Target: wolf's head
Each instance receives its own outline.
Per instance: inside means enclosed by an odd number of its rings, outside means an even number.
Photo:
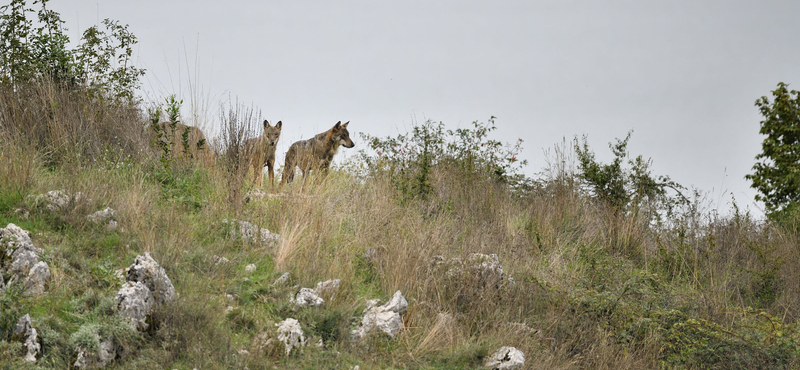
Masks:
[[[347,128],[349,121],[343,124],[339,121],[332,129],[332,139],[339,145],[341,145],[347,148],[351,148],[355,145],[349,136],[349,132]]]
[[[282,121],[279,121],[275,126],[271,126],[267,120],[264,120],[263,125],[264,124],[263,135],[266,140],[266,144],[269,146],[275,146],[278,142],[281,131],[282,125]]]

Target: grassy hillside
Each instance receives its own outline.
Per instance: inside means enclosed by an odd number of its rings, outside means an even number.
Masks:
[[[435,140],[446,136],[418,125],[416,134],[393,141],[370,138],[373,149],[392,150],[424,138],[411,156],[365,155],[332,171],[324,181],[295,182],[278,196],[244,199],[251,189],[243,152],[233,157],[218,149],[214,160],[200,163],[155,145],[140,106],[110,106],[41,86],[26,92],[37,99],[19,99],[18,92],[4,92],[0,137],[0,228],[11,222],[29,231],[53,273],[45,294],[34,298],[13,287],[0,294],[0,368],[68,368],[76,360],[78,345],[93,345],[92,332],[112,337],[122,349],[110,367],[124,369],[154,368],[183,369],[269,368],[340,369],[448,369],[481,368],[486,356],[505,345],[524,351],[527,369],[792,368],[800,367],[797,322],[800,312],[798,236],[738,212],[724,217],[691,203],[670,210],[612,206],[588,189],[585,178],[564,166],[563,152],[537,180],[514,177],[516,167],[483,147],[488,132],[466,131],[451,149]],[[149,330],[134,331],[114,313],[114,297],[124,282],[118,273],[146,251],[164,268],[180,297],[156,309]],[[351,340],[350,331],[357,326],[368,299],[388,300],[397,289],[410,301],[402,332],[394,338],[375,333],[360,341]],[[310,345],[288,356],[259,344],[275,335],[275,324],[289,317],[299,320]],[[42,355],[35,364],[23,363],[21,345],[11,338],[14,325],[23,314],[29,314],[42,339]],[[451,273],[453,257],[467,262],[472,253],[496,254],[508,279],[488,281],[465,266],[465,273]],[[341,287],[319,308],[294,308],[289,298],[300,289],[328,279],[341,279]],[[52,191],[81,192],[91,199],[54,212],[37,206],[30,196]],[[244,220],[281,235],[277,244],[241,240],[223,220]],[[245,138],[251,118],[246,114],[220,114],[231,119],[216,142],[233,149]],[[120,227],[113,231],[86,221],[86,215],[108,206],[115,208]],[[288,283],[273,283],[284,271],[291,273]]]

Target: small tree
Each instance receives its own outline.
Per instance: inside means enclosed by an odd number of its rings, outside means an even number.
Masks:
[[[788,90],[788,85],[781,81],[776,90],[772,91],[773,101],[769,101],[768,97],[764,96],[756,100],[755,104],[764,118],[760,123],[760,129],[759,133],[767,136],[762,143],[762,152],[755,157],[757,161],[753,167],[753,173],[744,177],[752,182],[751,187],[759,192],[755,198],[765,203],[768,215],[774,218],[783,215],[797,205],[800,200],[800,92],[793,90]]]
[[[624,214],[625,212],[645,208],[650,212],[651,218],[659,218],[658,211],[665,211],[669,214],[677,204],[688,204],[688,199],[680,192],[686,188],[671,180],[667,175],[654,177],[650,172],[651,160],[644,159],[641,155],[631,159],[627,151],[627,147],[631,132],[624,138],[608,145],[614,155],[614,160],[609,164],[603,164],[596,161],[594,153],[590,148],[585,136],[581,144],[576,137],[574,147],[578,159],[579,171],[578,176],[584,183],[595,198],[608,205],[618,214]],[[670,196],[666,190],[672,189],[676,195]],[[625,167],[626,161],[629,168]]]

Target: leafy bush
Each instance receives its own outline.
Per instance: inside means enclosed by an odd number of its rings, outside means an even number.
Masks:
[[[489,138],[489,134],[496,129],[495,117],[491,117],[486,123],[474,121],[471,128],[462,128],[454,130],[446,130],[443,123],[436,123],[430,120],[421,125],[414,125],[410,134],[402,134],[395,137],[378,138],[367,134],[362,135],[374,155],[363,150],[359,152],[359,158],[366,168],[367,176],[388,176],[401,193],[413,197],[425,199],[434,191],[433,178],[435,171],[455,171],[467,181],[485,181],[489,180],[508,185],[513,188],[522,189],[529,187],[531,181],[521,173],[521,168],[528,163],[517,159],[522,149],[520,140],[513,145],[506,144]]]
[[[575,138],[574,145],[578,160],[578,176],[584,183],[594,197],[621,213],[642,208],[654,211],[666,210],[670,216],[675,206],[681,204],[688,204],[688,199],[680,192],[686,189],[666,176],[653,177],[650,170],[651,160],[646,160],[640,155],[630,160],[627,147],[631,132],[623,140],[617,139],[616,144],[609,143],[609,147],[614,155],[613,161],[609,164],[603,164],[596,161],[594,153],[590,148],[586,137],[584,137],[581,145]],[[669,195],[666,189],[673,189],[674,195]],[[659,217],[658,212],[651,212],[652,217]],[[629,168],[625,167],[626,161]]]

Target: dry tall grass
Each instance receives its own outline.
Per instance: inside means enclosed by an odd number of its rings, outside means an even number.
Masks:
[[[183,164],[167,171],[148,146],[142,116],[125,111],[79,109],[86,101],[42,88],[28,105],[2,94],[2,139],[19,144],[0,146],[0,227],[12,221],[32,230],[36,244],[44,249],[54,275],[46,298],[3,301],[0,327],[29,311],[47,339],[43,367],[66,368],[76,356],[66,338],[83,327],[110,321],[114,311],[108,308],[120,284],[112,271],[126,267],[137,254],[148,252],[165,268],[181,297],[156,311],[154,328],[133,338],[120,339],[130,351],[116,359],[116,367],[221,368],[341,368],[359,364],[364,368],[476,368],[485,356],[500,346],[513,345],[525,352],[530,369],[559,369],[791,367],[797,365],[800,310],[797,235],[738,213],[726,217],[688,207],[666,223],[656,225],[638,214],[613,211],[590,197],[581,187],[565,157],[557,158],[531,191],[521,194],[489,178],[443,164],[430,169],[431,194],[424,199],[406,197],[388,177],[356,177],[346,167],[308,184],[287,187],[281,196],[242,201],[249,158],[242,144],[260,120],[255,110],[236,104],[222,110],[223,134],[217,141],[224,149],[212,165]],[[386,299],[397,289],[410,301],[404,329],[394,340],[376,335],[356,343],[348,337],[368,299]],[[289,358],[259,348],[258,342],[286,317],[298,318],[313,343],[324,338],[323,348],[310,347]],[[55,189],[84,192],[95,201],[87,206],[55,212],[33,209],[28,219],[14,209],[30,207],[24,197]],[[470,272],[468,263],[460,274],[434,261],[467,260],[472,253],[497,254],[510,281],[487,280]],[[297,290],[334,277],[342,280],[341,288],[321,308],[295,310],[287,300]],[[231,236],[222,219],[242,219],[282,234],[275,245],[247,242]],[[86,223],[85,214],[108,205],[117,209],[122,230],[110,232]],[[0,364],[18,366],[8,338],[0,338]],[[290,271],[291,284],[273,285],[275,277]],[[125,155],[104,156],[109,146]],[[213,255],[229,258],[228,264],[219,264]],[[243,270],[250,263],[258,265],[254,273]],[[85,140],[72,134],[87,129]]]

